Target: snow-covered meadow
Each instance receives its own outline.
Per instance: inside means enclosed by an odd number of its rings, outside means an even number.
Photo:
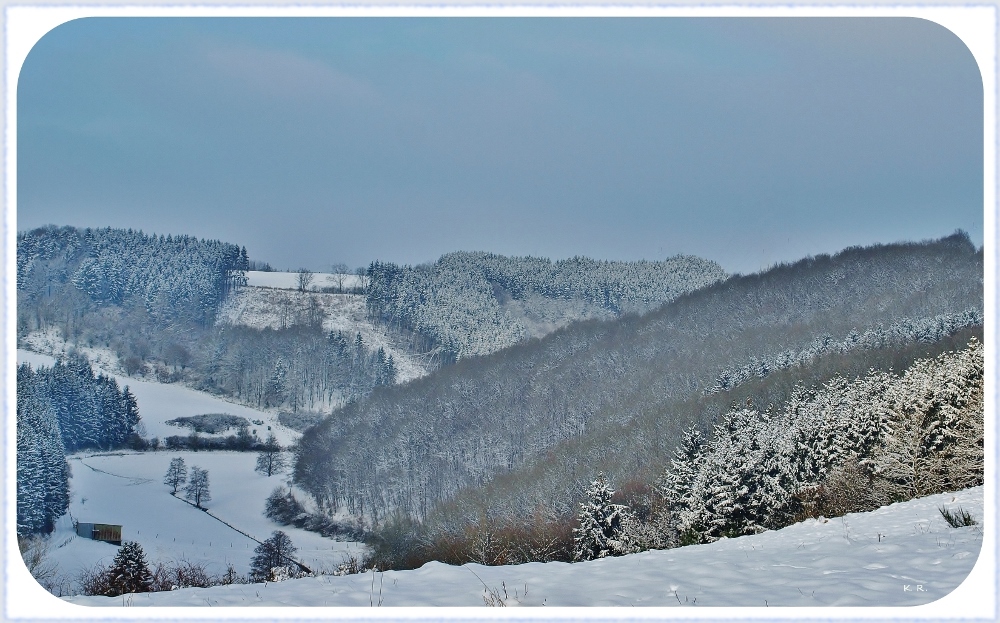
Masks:
[[[183,561],[205,564],[209,573],[222,574],[230,562],[240,574],[248,572],[256,542],[239,531],[263,541],[277,528],[287,532],[298,549],[297,558],[311,569],[333,569],[349,555],[362,555],[363,544],[336,541],[305,530],[276,524],[262,515],[266,498],[276,486],[288,487],[283,473],[268,477],[255,472],[256,452],[200,452],[163,450],[154,452],[83,453],[67,457],[71,469],[69,514],[60,519],[51,537],[49,559],[59,567],[57,573],[71,583],[83,569],[110,562],[118,550],[117,546],[78,537],[73,531],[72,520],[122,525],[122,539],[140,542],[151,563]],[[230,413],[264,424],[251,426],[261,438],[273,431],[282,445],[293,443],[300,434],[279,424],[275,413],[251,409],[175,384],[163,384],[115,375],[120,385],[127,385],[136,397],[147,436],[186,435],[192,431],[165,423],[176,417],[213,413]],[[206,513],[173,496],[162,482],[172,457],[183,457],[189,471],[196,466],[208,471],[212,501],[206,502]],[[49,367],[55,362],[51,356],[18,349],[17,362]],[[303,501],[307,496],[297,491]]]
[[[281,289],[299,289],[299,272],[246,271],[247,285],[257,287],[263,287]],[[311,273],[311,279],[308,287],[309,291],[320,291],[324,288],[352,289],[361,286],[361,277],[355,274],[337,273]]]
[[[50,541],[50,559],[58,565],[60,575],[74,579],[81,570],[97,563],[109,564],[118,550],[116,546],[79,537],[73,532],[72,520],[122,525],[122,540],[139,541],[151,563],[184,560],[206,565],[208,573],[222,574],[231,563],[240,574],[248,573],[256,542],[242,533],[263,541],[275,530],[283,530],[298,548],[297,560],[314,570],[335,568],[350,553],[360,555],[365,547],[361,544],[335,541],[307,531],[274,523],[263,515],[265,499],[275,487],[286,486],[286,476],[279,474],[270,477],[254,472],[256,453],[224,452],[158,452],[75,455],[68,458],[72,472],[70,513],[61,519]],[[163,481],[171,459],[182,456],[189,472],[196,466],[208,471],[211,500],[204,504],[208,512],[201,511],[183,500],[183,490],[175,498]]]
[[[431,562],[416,570],[337,577],[325,576],[258,585],[227,586],[135,595],[129,599],[98,597],[68,597],[67,602],[92,606],[239,606],[487,606],[643,606],[700,608],[718,606],[762,607],[913,606],[932,603],[954,591],[969,575],[984,544],[982,486],[955,493],[940,494],[885,507],[875,511],[826,520],[810,520],[776,531],[693,546],[579,563],[536,563],[503,567],[487,567],[471,564],[458,567]],[[939,507],[967,509],[980,525],[960,528],[950,528],[938,512]],[[827,616],[839,616],[836,611],[827,611]],[[992,547],[992,536],[984,540]]]

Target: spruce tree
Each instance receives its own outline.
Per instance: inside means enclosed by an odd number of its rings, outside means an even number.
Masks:
[[[636,551],[628,536],[626,528],[632,519],[628,506],[611,503],[614,492],[610,488],[604,474],[600,473],[598,479],[593,481],[587,492],[587,501],[580,504],[580,511],[578,515],[580,526],[573,529],[574,537],[573,557],[576,562],[612,556],[619,556]]]
[[[152,582],[152,576],[143,551],[138,542],[126,541],[122,545],[107,572],[109,589],[107,595],[114,596],[130,593],[136,593],[149,592]]]

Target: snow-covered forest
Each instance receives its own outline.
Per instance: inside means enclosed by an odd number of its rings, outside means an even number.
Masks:
[[[244,282],[248,260],[245,248],[217,241],[206,241],[187,236],[147,235],[140,231],[113,229],[80,229],[69,227],[49,227],[27,232],[19,232],[17,239],[17,280],[19,305],[52,298],[53,290],[70,297],[75,290],[83,294],[95,307],[141,305],[150,316],[163,323],[179,320],[211,322],[220,303],[231,288]],[[50,319],[45,315],[49,308],[40,303],[36,308],[38,325]],[[85,305],[73,310],[80,316],[88,309]]]
[[[660,551],[693,546],[722,551],[719,541],[755,538],[949,491],[963,500],[983,482],[984,440],[983,254],[961,231],[941,240],[860,247],[777,266],[753,275],[726,276],[716,263],[682,255],[660,262],[555,261],[461,252],[415,268],[377,261],[338,284],[311,289],[308,270],[249,281],[248,269],[258,265],[236,244],[126,231],[50,227],[18,234],[18,347],[35,364],[18,367],[18,531],[36,573],[53,592],[114,595],[151,589],[284,580],[310,593],[308,574],[369,574],[422,567],[448,575],[438,564],[496,566],[573,563],[586,582],[598,582],[601,559],[643,556],[673,573]],[[173,529],[149,512],[189,517],[187,506],[216,520],[192,567],[166,560],[178,552],[158,536]],[[79,542],[72,523],[103,509],[128,518],[121,560],[100,554],[105,544]],[[482,583],[472,593],[491,605],[578,603],[552,590],[510,596]],[[39,555],[54,538],[63,545],[50,558],[75,567],[54,583]],[[138,509],[123,505],[109,492],[117,478],[145,501]],[[256,603],[319,603],[295,589]],[[243,552],[217,550],[228,530],[242,534]],[[108,584],[124,565],[139,574],[140,584]],[[708,592],[679,593],[665,595],[731,603]],[[207,596],[232,606],[234,586]],[[971,553],[975,539],[968,523],[961,533]],[[408,593],[399,604],[426,603]],[[191,467],[180,481],[179,458]]]
[[[493,253],[449,253],[434,263],[413,267],[373,261],[367,272],[370,283],[366,293],[366,306],[371,319],[397,329],[411,331],[423,350],[436,350],[445,361],[486,354],[508,347],[529,336],[537,336],[573,320],[616,317],[626,312],[641,312],[727,277],[718,264],[691,256],[680,256],[657,262],[608,262],[579,257],[553,262],[545,258],[500,256]]]
[[[119,448],[138,437],[140,418],[137,403],[127,386],[120,390],[115,379],[94,372],[87,358],[78,356],[35,370],[25,363],[17,368],[17,408],[18,498],[17,531],[20,536],[52,530],[55,522],[68,509],[69,479],[66,453],[86,449],[106,449]]]
[[[840,374],[862,374],[874,365],[882,369],[907,367],[916,357],[963,345],[977,330],[959,323],[932,334],[935,340],[887,343],[876,349],[835,349],[762,379],[752,388],[745,383],[725,392],[713,392],[721,372],[773,353],[806,350],[818,335],[873,332],[904,318],[933,318],[978,307],[982,299],[982,257],[962,235],[932,243],[849,249],[833,257],[811,258],[755,275],[733,278],[682,297],[646,315],[579,323],[538,340],[525,342],[495,354],[444,368],[437,374],[373,394],[339,410],[305,434],[297,449],[296,478],[321,506],[364,514],[377,521],[400,509],[420,520],[465,489],[486,490],[494,479],[503,479],[490,494],[504,501],[485,502],[489,513],[530,513],[538,507],[564,515],[601,467],[618,480],[649,477],[648,466],[666,461],[685,428],[694,425],[707,429],[735,403],[752,396],[762,405],[785,402],[798,382],[813,384]]]

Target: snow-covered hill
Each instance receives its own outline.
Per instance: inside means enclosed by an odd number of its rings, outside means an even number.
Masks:
[[[473,564],[457,567],[431,562],[417,570],[336,577],[325,576],[261,585],[240,585],[135,595],[130,598],[68,597],[66,602],[94,606],[333,606],[597,606],[760,606],[824,607],[829,606],[911,606],[931,603],[953,592],[970,574],[982,548],[992,552],[994,536],[983,531],[983,487],[886,506],[873,512],[832,519],[809,520],[781,530],[700,545],[572,564],[540,563],[503,567],[485,567]],[[939,612],[954,614],[957,603],[992,611],[992,589],[986,577],[986,592],[971,600],[969,590],[983,588],[983,573],[978,574],[964,595]],[[967,509],[981,525],[951,529],[938,512],[939,507]],[[827,616],[858,615],[858,611],[827,611]],[[920,611],[905,610],[894,615],[920,615]],[[980,566],[992,568],[992,559]]]
[[[70,514],[61,518],[50,540],[50,559],[58,565],[58,573],[68,579],[75,579],[81,570],[97,563],[109,564],[118,550],[116,546],[79,537],[73,532],[72,521],[118,524],[122,526],[122,539],[140,542],[150,563],[184,560],[205,565],[209,573],[222,575],[230,563],[239,573],[247,574],[257,542],[268,538],[274,530],[284,530],[298,549],[296,558],[314,570],[335,568],[350,552],[361,555],[363,544],[335,541],[311,532],[274,523],[263,515],[265,499],[275,487],[287,487],[284,473],[268,477],[255,472],[256,453],[160,451],[156,452],[77,455],[68,458],[72,472]],[[208,470],[211,500],[204,504],[208,511],[204,512],[183,501],[183,491],[175,498],[163,481],[171,459],[182,456],[189,471],[195,466]]]
[[[394,359],[397,372],[397,383],[404,383],[427,374],[431,368],[430,362],[400,345],[385,330],[372,325],[367,318],[364,296],[355,294],[336,294],[298,291],[294,289],[269,286],[248,286],[230,294],[220,308],[217,320],[219,324],[247,326],[258,329],[268,328],[279,329],[298,324],[308,324],[314,314],[321,320],[324,331],[341,331],[352,341],[355,335],[360,333],[367,349],[374,350],[381,348]],[[291,273],[258,273],[262,275],[294,275]]]

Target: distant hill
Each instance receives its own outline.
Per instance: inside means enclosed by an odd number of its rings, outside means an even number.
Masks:
[[[683,255],[659,262],[608,262],[582,258],[558,261],[463,252],[447,254],[433,264],[411,267],[379,262],[353,274],[249,271],[257,265],[239,245],[178,235],[147,235],[140,231],[49,226],[17,234],[18,340],[22,346],[54,340],[107,350],[125,374],[184,384],[258,407],[318,413],[368,394],[375,386],[407,382],[443,365],[494,352],[587,318],[607,319],[648,309],[727,276],[716,263]]]
[[[349,405],[305,433],[298,450],[295,479],[324,505],[379,517],[399,508],[421,518],[461,489],[479,486],[540,459],[571,440],[587,438],[593,447],[612,434],[617,448],[648,447],[646,441],[630,443],[632,421],[655,421],[657,454],[669,454],[684,427],[712,414],[696,407],[704,400],[716,406],[733,397],[711,393],[723,373],[788,352],[801,352],[822,335],[843,343],[852,335],[888,329],[898,322],[925,325],[940,315],[980,319],[983,299],[983,256],[963,233],[936,241],[850,248],[834,256],[818,256],[749,276],[738,276],[682,296],[645,316],[627,315],[615,321],[585,321],[484,357],[461,362],[402,387],[382,388],[365,399]],[[572,456],[561,457],[571,463],[538,476],[555,479],[544,486],[570,497],[581,482],[594,476],[592,461],[576,464]],[[892,343],[848,354],[828,353],[814,364],[843,367],[847,357],[856,368],[881,352],[904,352],[909,344]],[[957,321],[934,339],[964,330],[968,322]],[[671,405],[695,401],[684,413],[671,413]],[[649,434],[649,427],[636,427],[635,434]]]
[[[369,283],[365,297],[370,320],[412,334],[415,349],[435,352],[446,362],[492,353],[530,337],[540,337],[571,322],[596,318],[607,319],[650,310],[679,296],[728,277],[718,263],[691,256],[677,256],[661,261],[602,261],[579,257],[553,262],[545,258],[504,256],[480,252],[457,252],[442,256],[436,263],[412,267],[374,261],[368,270]]]
[[[182,319],[208,323],[212,321],[219,306],[231,288],[243,282],[248,259],[245,250],[233,244],[184,236],[147,235],[140,231],[107,228],[99,229],[49,226],[17,234],[17,286],[19,307],[23,308],[44,298],[73,308],[71,314],[78,316],[90,309],[111,306],[140,306],[155,319],[166,322]],[[86,297],[74,296],[78,291]]]

